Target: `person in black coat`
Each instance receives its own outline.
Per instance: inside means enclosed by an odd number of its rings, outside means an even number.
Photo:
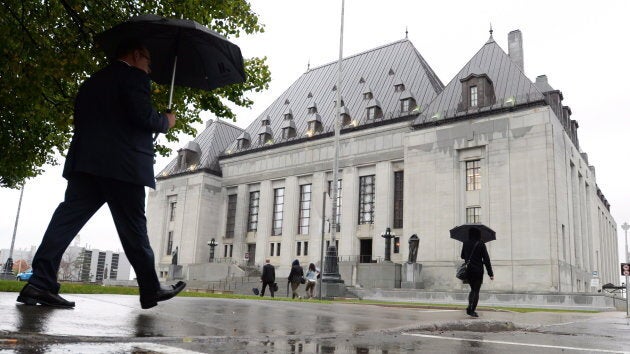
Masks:
[[[290,283],[292,291],[292,298],[294,299],[299,296],[297,290],[302,281],[304,274],[303,270],[299,263],[299,262],[296,258],[292,263],[291,271],[288,277],[288,282]]]
[[[270,264],[270,260],[266,258],[266,264],[263,266],[261,275],[262,289],[259,296],[263,297],[265,292],[266,287],[269,286],[270,292],[272,299],[274,296],[275,270],[274,266]]]
[[[467,268],[468,282],[471,288],[468,299],[469,304],[466,310],[467,314],[473,317],[479,317],[475,311],[478,303],[480,289],[483,282],[484,270],[484,264],[491,280],[494,280],[494,276],[489,255],[485,243],[480,240],[480,230],[472,227],[469,231],[469,239],[463,243],[461,254],[461,258],[465,260],[471,259]]]
[[[77,234],[85,224],[103,204],[107,203],[111,213],[125,253],[135,271],[139,288],[141,308],[146,309],[156,306],[157,302],[172,298],[186,286],[184,282],[165,288],[161,287],[155,268],[154,254],[149,242],[145,213],[145,186],[155,188],[153,165],[154,158],[153,139],[152,135],[159,132],[163,133],[174,126],[176,119],[174,113],[159,113],[152,107],[150,79],[151,54],[139,40],[126,40],[119,45],[116,60],[92,75],[80,87],[75,102],[73,121],[74,126],[73,135],[64,166],[63,176],[68,182],[64,200],[56,209],[32,262],[33,275],[16,300],[29,305],[40,304],[50,306],[70,308],[75,304],[59,296],[60,285],[57,281],[57,275],[63,253]]]

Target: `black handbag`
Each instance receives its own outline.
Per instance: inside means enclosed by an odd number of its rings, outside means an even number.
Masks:
[[[471,258],[479,242],[477,242],[474,247],[468,259],[460,265],[457,269],[456,273],[456,277],[461,280],[464,281],[468,279],[468,266]]]
[[[274,292],[278,292],[278,287],[277,283],[273,283],[272,286]]]

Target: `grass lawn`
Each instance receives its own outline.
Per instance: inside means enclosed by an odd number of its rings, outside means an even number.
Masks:
[[[61,293],[66,294],[109,294],[138,295],[138,287],[111,286],[106,286],[94,284],[72,283],[61,283]],[[413,308],[431,308],[464,309],[464,305],[456,304],[442,304],[407,302],[392,302],[365,300],[354,300],[338,299],[333,302],[340,303],[383,306]],[[283,301],[299,301],[330,304],[334,301],[327,300],[305,299],[295,300],[285,297],[277,297],[273,298],[267,297],[262,298],[254,295],[246,295],[227,293],[223,294],[219,293],[211,293],[188,291],[185,290],[177,296],[189,297],[227,298],[232,299],[268,300]],[[493,307],[479,306],[479,309],[501,311],[507,311],[523,313],[530,312],[550,312],[561,313],[565,312],[582,313],[595,313],[599,311],[575,310],[567,310],[534,308]],[[19,292],[26,283],[13,280],[0,280],[0,292]]]

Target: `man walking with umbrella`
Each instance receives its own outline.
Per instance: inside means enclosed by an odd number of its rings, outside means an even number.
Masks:
[[[165,132],[175,124],[175,115],[171,113],[158,113],[152,108],[150,93],[151,54],[140,41],[131,39],[120,43],[112,63],[94,74],[82,84],[75,102],[74,121],[74,133],[65,163],[63,175],[68,181],[64,200],[55,211],[32,263],[33,275],[16,300],[29,305],[41,304],[48,306],[72,308],[75,304],[59,296],[60,285],[57,281],[57,275],[62,255],[76,234],[104,203],[108,204],[125,253],[136,273],[139,287],[141,308],[146,309],[156,306],[157,302],[169,299],[178,294],[187,284],[180,282],[167,288],[161,287],[155,270],[154,257],[148,238],[144,206],[145,202],[145,186],[155,188],[153,165],[154,152],[152,133]]]
[[[475,311],[478,303],[480,289],[483,282],[484,268],[484,264],[491,280],[495,280],[488,252],[484,242],[481,238],[481,232],[479,228],[471,226],[468,230],[468,239],[464,241],[461,253],[461,258],[468,261],[467,272],[468,283],[470,286],[470,291],[468,299],[469,303],[466,312],[469,316],[478,317],[478,315]]]

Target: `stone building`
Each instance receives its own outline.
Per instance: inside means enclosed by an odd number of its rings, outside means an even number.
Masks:
[[[610,206],[597,184],[595,170],[579,147],[576,121],[571,118],[571,109],[563,104],[562,91],[552,88],[543,74],[532,83],[523,73],[522,34],[516,30],[509,34],[509,55],[491,37],[445,86],[411,43],[406,39],[344,58],[341,92],[339,174],[338,252],[342,276],[347,285],[357,285],[357,265],[362,262],[381,262],[385,247],[381,235],[388,227],[395,234],[392,261],[400,264],[407,260],[409,238],[415,234],[421,239],[418,254],[425,289],[441,290],[462,288],[453,273],[460,261],[461,244],[449,238],[449,228],[468,222],[482,222],[496,231],[497,240],[487,244],[497,278],[483,287],[488,290],[576,292],[594,291],[589,282],[596,276],[603,284],[617,279],[616,224],[610,213]],[[279,276],[288,274],[292,259],[299,259],[301,264],[319,263],[323,240],[330,243],[329,223],[321,218],[324,205],[333,203],[327,195],[332,184],[333,138],[337,83],[337,62],[306,71],[245,130],[220,121],[209,122],[204,132],[178,152],[178,156],[157,176],[157,190],[150,192],[147,206],[149,234],[156,254],[156,268],[166,278],[172,251],[178,246],[179,263],[185,267],[210,266],[208,241],[217,242],[213,261],[258,266],[269,257]]]

